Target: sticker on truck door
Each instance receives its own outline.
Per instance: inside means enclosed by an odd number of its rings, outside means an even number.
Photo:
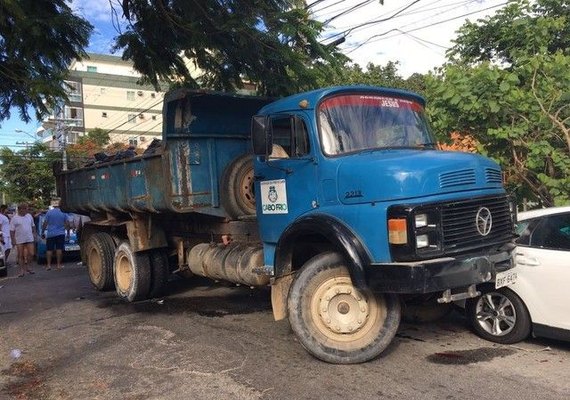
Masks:
[[[279,179],[281,180],[262,181],[260,183],[262,206],[262,214],[287,214],[288,212],[286,185],[285,179]]]

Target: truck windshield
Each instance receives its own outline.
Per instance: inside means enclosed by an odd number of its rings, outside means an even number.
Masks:
[[[328,155],[337,155],[367,150],[394,148],[420,148],[433,147],[433,140],[428,128],[423,107],[420,103],[404,98],[373,95],[350,94],[332,97],[324,100],[320,105],[318,110],[321,142],[324,153]]]

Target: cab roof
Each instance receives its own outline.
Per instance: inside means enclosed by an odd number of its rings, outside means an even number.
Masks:
[[[323,98],[333,95],[345,93],[363,93],[407,98],[418,102],[425,107],[425,99],[421,96],[413,92],[399,89],[387,88],[378,86],[362,85],[352,85],[348,86],[337,86],[318,89],[311,91],[293,95],[275,101],[263,107],[259,112],[260,116],[277,112],[290,111],[303,109],[306,110],[313,110]],[[306,106],[300,106],[301,102],[305,102]]]

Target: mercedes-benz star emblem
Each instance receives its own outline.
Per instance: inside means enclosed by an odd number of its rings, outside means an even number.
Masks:
[[[485,207],[481,207],[478,211],[476,216],[476,220],[475,222],[478,233],[482,236],[487,236],[491,232],[492,224],[492,217],[491,213],[489,209]]]

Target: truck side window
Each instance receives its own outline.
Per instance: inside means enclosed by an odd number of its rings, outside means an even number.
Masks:
[[[274,150],[271,156],[274,158],[280,158],[297,157],[306,155],[309,151],[308,133],[304,122],[300,120],[295,123],[296,120],[289,115],[272,117],[271,120],[273,138]]]

